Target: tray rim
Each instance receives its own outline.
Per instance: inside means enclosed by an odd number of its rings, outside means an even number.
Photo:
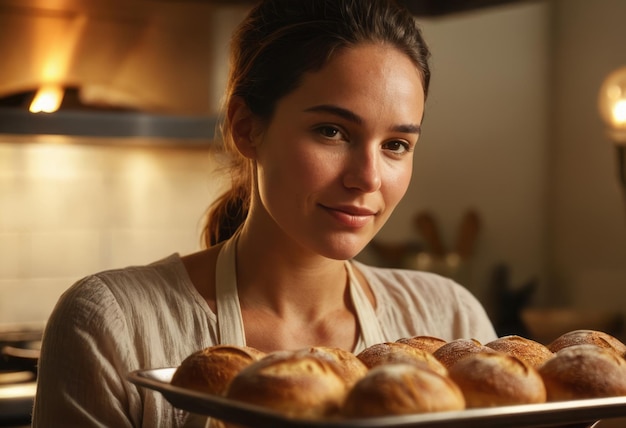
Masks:
[[[475,428],[496,428],[567,426],[588,426],[600,420],[626,416],[626,396],[574,400],[533,404],[526,404],[462,410],[405,415],[350,419],[340,419],[312,420],[291,418],[265,408],[209,394],[174,386],[168,383],[177,367],[161,367],[163,368],[135,370],[127,374],[127,379],[134,384],[161,393],[173,406],[189,412],[225,420],[232,423],[249,424],[259,428],[279,426],[289,428],[299,428],[304,427],[317,428],[456,428],[460,426],[471,426]]]

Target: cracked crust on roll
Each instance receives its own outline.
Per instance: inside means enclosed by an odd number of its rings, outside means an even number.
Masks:
[[[465,399],[468,408],[477,408],[524,404],[542,403],[546,401],[546,391],[541,377],[536,369],[516,357],[500,352],[482,352],[470,355],[457,362],[449,371],[450,377],[460,388],[463,392]]]
[[[185,388],[216,395],[223,395],[226,391],[230,382],[243,368],[265,356],[265,353],[254,348],[228,345],[215,345],[195,352],[184,359],[174,373],[171,382],[173,386]]]

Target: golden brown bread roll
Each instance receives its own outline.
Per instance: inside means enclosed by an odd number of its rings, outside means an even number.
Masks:
[[[356,382],[366,374],[368,370],[367,366],[352,353],[344,349],[332,347],[317,346],[304,349],[298,352],[309,353],[319,358],[327,359],[335,364],[336,370],[339,375],[344,381],[348,389],[352,387]]]
[[[380,416],[410,414],[455,410],[463,410],[465,406],[463,395],[459,389],[448,377],[439,375],[431,370],[412,364],[399,364],[380,365],[370,370],[366,376],[356,383],[346,399],[342,414],[348,418],[373,417]]]
[[[251,364],[242,370],[231,382],[226,395],[228,398],[268,408],[289,417],[308,419],[321,419],[337,413],[341,407],[348,391],[345,383],[338,373],[334,363],[325,358],[320,358],[308,352],[288,351],[278,351],[269,354],[264,358]]]
[[[433,354],[445,367],[449,369],[458,361],[473,353],[484,352],[498,352],[483,345],[478,340],[471,338],[473,339],[457,339],[449,342],[437,349]]]
[[[439,338],[431,336],[414,336],[412,337],[402,338],[396,341],[399,343],[403,343],[428,352],[432,353],[442,346],[447,343],[444,339]]]
[[[432,370],[443,375],[447,375],[447,369],[430,353],[403,343],[395,342],[385,342],[370,346],[357,354],[357,358],[360,360],[370,369],[383,364],[402,363],[407,363],[423,365]]]
[[[366,348],[356,355],[358,359],[362,361],[368,368],[372,368],[383,363],[389,359],[391,354],[411,355],[413,352],[413,348],[405,344],[401,344],[396,342],[385,342],[372,345]]]
[[[557,338],[547,346],[552,352],[557,352],[566,347],[574,345],[587,344],[592,344],[604,348],[611,349],[623,358],[626,357],[626,345],[612,335],[601,331],[580,329],[582,330],[573,330],[562,335]]]
[[[172,385],[217,395],[223,395],[232,379],[237,374],[245,367],[263,357],[265,353],[253,348],[228,345],[216,345],[195,352],[185,358],[175,372],[171,381]]]
[[[553,357],[554,353],[548,349],[545,345],[530,339],[515,335],[507,335],[499,338],[484,345],[497,351],[512,355],[529,364],[536,369],[545,363],[549,359]]]
[[[546,391],[541,376],[533,367],[513,356],[498,352],[481,352],[469,355],[460,360],[449,369],[449,376],[459,387],[462,391],[465,399],[467,408],[475,408],[522,404],[542,403],[546,401]]]
[[[557,401],[590,398],[599,398],[626,395],[626,361],[612,350],[588,344],[569,346],[558,351],[553,358],[547,361],[539,370],[546,388],[548,401]]]

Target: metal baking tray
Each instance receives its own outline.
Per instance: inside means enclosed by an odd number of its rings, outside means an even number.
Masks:
[[[170,385],[171,378],[176,368],[159,368],[161,369],[139,370],[130,373],[127,378],[134,384],[159,392],[174,406],[192,413],[209,416],[239,425],[257,428],[274,428],[278,427],[291,428],[454,428],[464,427],[485,428],[560,427],[575,428],[592,427],[598,420],[622,417],[626,417],[626,396],[536,404],[509,406],[409,415],[343,420],[339,419],[317,420],[306,420],[289,418],[261,407],[255,406],[218,396],[198,392]]]

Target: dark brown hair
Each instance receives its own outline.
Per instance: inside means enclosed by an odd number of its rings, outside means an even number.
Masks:
[[[273,114],[277,101],[297,87],[304,73],[321,69],[335,52],[343,48],[366,42],[384,43],[402,51],[414,62],[422,77],[424,90],[427,96],[430,77],[428,59],[430,54],[413,16],[392,0],[263,0],[254,7],[232,36],[230,72],[226,95],[226,101],[233,96],[240,96],[254,115],[269,122]],[[250,202],[252,163],[238,152],[229,133],[229,125],[226,118],[222,128],[224,149],[230,157],[231,188],[215,201],[209,209],[203,235],[206,246],[211,246],[230,238],[246,218]]]

